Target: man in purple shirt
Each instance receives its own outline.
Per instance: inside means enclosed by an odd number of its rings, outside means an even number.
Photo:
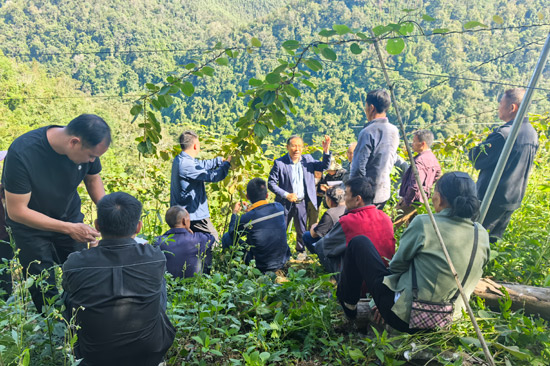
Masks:
[[[432,186],[441,175],[441,168],[437,159],[430,148],[435,138],[430,130],[417,130],[414,134],[411,146],[413,150],[417,154],[414,159],[422,184],[422,188],[426,194],[427,198],[430,198]],[[403,224],[408,222],[412,219],[416,212],[415,206],[423,202],[420,191],[410,166],[404,174],[399,193],[401,198],[395,208],[399,212],[394,223],[395,227],[399,227]]]

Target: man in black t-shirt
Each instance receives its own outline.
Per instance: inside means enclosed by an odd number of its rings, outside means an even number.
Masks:
[[[54,272],[51,268],[55,263],[62,264],[70,253],[85,248],[85,243],[94,242],[100,235],[98,231],[83,223],[83,215],[80,211],[81,203],[77,188],[83,180],[93,202],[97,203],[106,193],[100,176],[101,166],[99,159],[107,150],[111,141],[110,129],[103,119],[95,115],[81,115],[73,120],[66,126],[47,126],[26,133],[15,140],[9,148],[4,164],[2,180],[5,189],[7,216],[6,223],[11,229],[25,274],[38,275],[47,270],[46,281],[48,285],[44,295],[36,285],[29,289],[38,311],[42,311],[43,298],[50,298],[57,294]]]

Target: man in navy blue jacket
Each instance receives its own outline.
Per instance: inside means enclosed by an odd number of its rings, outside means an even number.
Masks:
[[[196,158],[200,152],[200,142],[197,134],[193,131],[186,130],[180,135],[179,140],[182,152],[174,159],[171,172],[170,205],[173,206],[177,205],[182,206],[187,210],[190,216],[191,224],[191,230],[194,232],[202,232],[212,234],[218,241],[218,234],[211,221],[208,206],[204,182],[217,182],[222,180],[226,177],[231,166],[230,164],[231,156],[226,159],[219,157],[208,160],[198,160]]]
[[[166,222],[171,228],[161,236],[157,238],[155,245],[159,247],[164,253],[166,257],[166,261],[167,271],[175,277],[193,277],[195,273],[210,273],[210,269],[212,261],[212,252],[211,247],[215,240],[213,236],[209,234],[198,232],[194,234],[190,228],[190,217],[188,212],[181,206],[173,206],[166,212],[165,219]]]
[[[260,178],[254,178],[247,184],[247,197],[252,204],[248,207],[247,212],[239,218],[237,214],[241,209],[240,202],[235,205],[228,232],[222,238],[223,248],[227,249],[235,243],[248,246],[245,262],[255,259],[257,268],[262,272],[275,271],[283,267],[290,257],[290,250],[287,243],[284,209],[280,203],[270,203],[266,200],[268,195],[265,181]],[[246,236],[246,243],[240,238]]]
[[[276,196],[275,201],[283,204],[286,223],[287,227],[293,218],[297,236],[296,243],[296,250],[303,253],[305,249],[301,235],[306,231],[307,211],[307,206],[309,201],[316,209],[318,209],[314,172],[326,170],[330,166],[331,155],[329,150],[331,141],[330,137],[326,136],[322,143],[323,151],[323,161],[314,160],[310,154],[302,155],[303,147],[303,141],[301,137],[294,135],[287,140],[287,147],[288,153],[275,161],[270,173],[268,181],[268,187]]]

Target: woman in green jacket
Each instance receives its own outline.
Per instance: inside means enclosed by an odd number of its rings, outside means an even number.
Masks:
[[[355,318],[357,314],[356,305],[359,299],[362,283],[364,280],[376,304],[377,310],[385,322],[397,330],[412,333],[419,330],[409,328],[411,306],[413,298],[411,265],[414,261],[418,288],[417,298],[422,301],[441,302],[450,302],[457,290],[457,286],[428,215],[418,215],[402,234],[398,250],[387,269],[371,241],[365,236],[358,236],[351,240],[346,250],[343,269],[337,291],[337,296],[348,318]],[[478,216],[480,204],[476,194],[475,184],[467,173],[459,172],[450,172],[442,176],[437,182],[432,200],[436,213],[434,217],[461,282],[465,275],[472,256],[473,258],[470,272],[463,287],[467,296],[470,296],[482,275],[483,268],[489,258],[490,250],[488,233],[482,226],[474,221]],[[460,317],[464,304],[460,295],[454,302],[454,318]],[[474,226],[477,226],[478,236],[477,248],[474,253]]]

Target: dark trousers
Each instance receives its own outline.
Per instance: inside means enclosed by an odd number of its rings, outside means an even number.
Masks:
[[[209,217],[204,219],[192,221],[190,223],[190,229],[194,232],[200,232],[210,234],[215,238],[216,242],[219,242],[219,236],[217,231],[213,225]]]
[[[385,322],[395,329],[403,332],[414,333],[414,330],[409,329],[409,325],[398,317],[391,309],[394,304],[395,292],[391,290],[382,282],[385,276],[392,274],[385,266],[377,250],[371,241],[365,236],[360,235],[354,238],[350,241],[344,255],[344,263],[337,289],[337,297],[341,300],[351,305],[355,304],[359,301],[363,280],[367,287],[375,302],[377,307]]]
[[[9,262],[13,257],[13,250],[9,242],[9,237],[0,239],[0,291],[6,292],[4,295],[0,294],[0,298],[6,299],[11,295],[12,289],[12,282],[10,270]],[[5,265],[4,265],[3,261],[5,258],[7,261]]]
[[[311,235],[310,231],[306,231],[302,236],[302,241],[307,249],[313,254],[316,254],[315,243],[321,239],[321,237],[317,237],[315,238]]]
[[[302,237],[304,232],[306,231],[307,215],[307,208],[308,200],[306,199],[298,203],[291,203],[290,206],[284,205],[285,213],[284,211],[287,228],[287,230],[291,219],[293,219],[296,232],[296,250],[299,252],[304,252],[305,250]]]
[[[38,311],[42,313],[42,308],[45,303],[44,299],[51,298],[58,295],[54,269],[55,264],[62,265],[71,253],[85,249],[86,244],[77,242],[69,236],[52,232],[48,233],[34,233],[30,234],[23,229],[13,229],[12,233],[17,248],[20,249],[19,258],[25,277],[28,275],[38,276],[44,273],[43,283],[38,283],[37,279],[29,289],[32,299]]]
[[[511,220],[511,217],[514,211],[512,210],[507,210],[492,206],[490,206],[486,216],[483,222],[484,228],[488,230],[490,238],[490,242],[493,243],[502,238],[503,234]]]

